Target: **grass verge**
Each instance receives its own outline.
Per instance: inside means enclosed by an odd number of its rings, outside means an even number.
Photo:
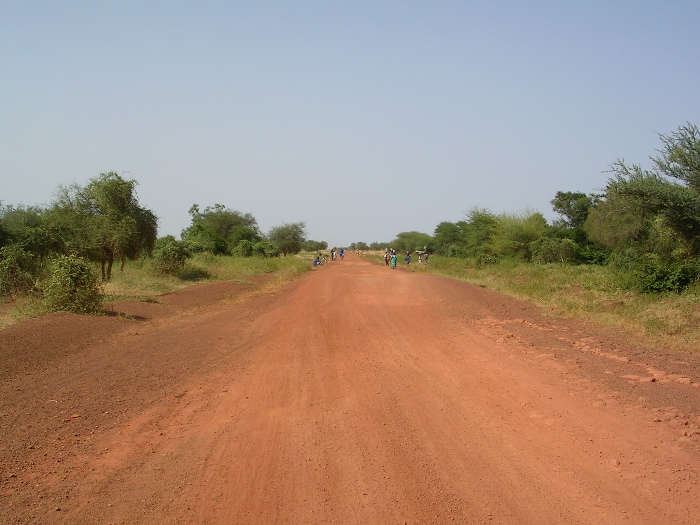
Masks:
[[[148,259],[136,261],[127,264],[123,271],[114,271],[112,280],[102,286],[105,302],[128,300],[155,302],[158,296],[169,291],[180,289],[198,282],[230,280],[246,281],[247,278],[263,275],[272,277],[266,287],[275,288],[298,277],[312,267],[310,257],[306,255],[272,258],[248,258],[219,256],[203,253],[187,260],[184,269],[177,275],[159,275],[153,272]],[[0,305],[0,330],[16,322],[48,313],[40,297],[26,296]]]
[[[470,260],[432,256],[429,265],[412,263],[408,268],[412,272],[428,273],[461,280],[515,297],[533,302],[555,317],[568,317],[619,328],[632,335],[641,335],[658,344],[678,349],[696,352],[700,350],[700,286],[691,287],[683,293],[643,294],[622,289],[618,284],[621,280],[615,269],[603,266],[580,266],[555,264],[541,265],[511,261],[480,267]],[[367,254],[367,258],[383,264],[381,254]]]

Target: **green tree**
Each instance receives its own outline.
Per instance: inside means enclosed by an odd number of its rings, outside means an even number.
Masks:
[[[584,229],[589,239],[617,253],[621,253],[630,251],[634,253],[645,253],[650,245],[651,232],[656,217],[640,203],[612,193],[607,195],[591,210],[584,225]]]
[[[467,219],[464,224],[460,222],[458,224],[464,231],[464,243],[468,256],[477,256],[487,252],[489,243],[497,228],[498,222],[497,216],[488,210],[475,207],[466,213]]]
[[[433,246],[434,241],[432,236],[428,234],[415,231],[399,233],[396,237],[390,244],[391,247],[399,253],[411,252],[412,253],[418,250],[422,250],[426,249],[431,252],[434,251]]]
[[[488,241],[488,252],[493,255],[504,257],[514,257],[524,260],[529,260],[531,256],[531,244],[546,234],[548,224],[545,218],[540,213],[529,211],[519,213],[503,214],[497,217],[495,228]]]
[[[306,240],[306,226],[304,222],[299,222],[295,223],[286,223],[272,228],[267,236],[269,241],[273,242],[284,256],[296,254],[301,251]]]
[[[458,251],[462,252],[465,246],[465,232],[463,227],[466,223],[462,221],[458,223],[443,221],[436,226],[433,236],[435,249],[437,253],[441,255],[452,256],[456,255]]]
[[[590,210],[594,203],[594,198],[583,193],[577,192],[564,192],[558,191],[551,203],[555,212],[559,213],[562,216],[561,223],[568,228],[575,228],[582,227],[586,220]]]
[[[192,220],[192,225],[183,231],[181,237],[191,245],[197,244],[201,247],[200,251],[208,251],[215,254],[228,254],[244,252],[246,247],[236,250],[239,243],[243,241],[248,241],[253,244],[262,239],[256,220],[250,213],[244,213],[226,208],[222,203],[207,207],[201,212],[199,205],[195,204],[189,210]]]
[[[4,246],[9,243],[9,234],[6,229],[3,220],[3,216],[1,211],[3,207],[0,200],[0,249]]]
[[[114,261],[120,261],[122,270],[127,259],[134,259],[142,252],[151,250],[157,237],[157,216],[151,211],[141,206],[138,201],[135,190],[138,183],[134,180],[126,180],[113,171],[90,180],[86,186],[75,185],[60,188],[57,200],[51,210],[51,220],[62,228],[71,232],[70,238],[65,239],[67,252],[80,254],[102,264],[102,280],[110,280]]]
[[[64,251],[64,239],[70,236],[70,232],[51,219],[50,213],[44,208],[37,206],[5,206],[0,209],[0,216],[5,232],[5,244],[15,244],[39,258],[39,260],[44,260],[47,256]]]
[[[629,166],[619,159],[610,166],[614,175],[608,182],[606,193],[607,198],[616,198],[632,213],[642,212],[645,217],[656,216],[676,235],[679,242],[679,250],[690,256],[700,256],[700,132],[696,125],[688,124],[669,135],[660,135],[663,146],[657,157],[650,157],[654,166],[653,170],[644,170],[638,165]]]
[[[18,244],[11,244],[0,247],[0,297],[5,296],[14,296],[28,294],[33,290],[40,272],[40,267],[34,254],[25,250]]]
[[[328,248],[328,243],[325,241],[321,241],[307,240],[304,244],[303,251],[310,252],[317,252]]]

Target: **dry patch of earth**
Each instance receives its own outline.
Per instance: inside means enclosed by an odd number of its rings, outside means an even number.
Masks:
[[[383,524],[700,523],[700,358],[632,341],[612,329],[543,316],[536,307],[465,283],[373,265],[349,253],[346,259],[318,268],[280,289],[266,289],[261,281],[200,284],[158,297],[158,302],[109,304],[112,314],[98,317],[54,314],[14,324],[0,332],[0,505],[3,523],[60,523]]]

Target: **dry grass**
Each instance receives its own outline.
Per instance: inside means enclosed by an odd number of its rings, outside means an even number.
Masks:
[[[621,289],[618,285],[618,277],[613,269],[599,266],[543,265],[509,262],[481,267],[474,266],[471,261],[452,258],[432,257],[429,265],[410,265],[410,269],[415,272],[425,272],[459,279],[503,293],[530,301],[540,306],[552,316],[575,318],[595,323],[617,327],[634,336],[641,336],[663,346],[690,351],[700,351],[700,286],[680,294],[643,294]]]
[[[269,275],[270,279],[264,288],[268,292],[297,277],[311,268],[311,261],[305,256],[267,259],[215,256],[208,254],[200,254],[188,261],[180,275],[176,276],[157,275],[152,272],[148,260],[128,263],[123,271],[116,271],[109,283],[102,284],[106,303],[121,300],[157,301],[158,295],[204,281],[237,280],[244,281],[248,278],[260,275]],[[22,297],[0,304],[0,330],[21,320],[46,314],[47,312],[40,297]]]

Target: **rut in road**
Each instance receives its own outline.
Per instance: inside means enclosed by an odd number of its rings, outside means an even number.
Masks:
[[[105,454],[87,459],[90,470],[80,506],[66,516],[67,522],[89,516],[93,522],[293,524],[494,523],[506,524],[643,523],[700,523],[698,436],[656,419],[663,404],[681,397],[688,428],[696,428],[699,387],[678,381],[643,382],[630,379],[639,367],[619,343],[609,352],[597,347],[572,323],[538,317],[534,307],[464,283],[377,266],[352,255],[309,273],[282,290],[249,301],[222,305],[162,330],[199,330],[232,352],[246,353],[240,365],[229,369],[225,361],[183,385],[181,394],[148,408],[113,433]],[[656,402],[651,388],[664,389],[664,400]]]

